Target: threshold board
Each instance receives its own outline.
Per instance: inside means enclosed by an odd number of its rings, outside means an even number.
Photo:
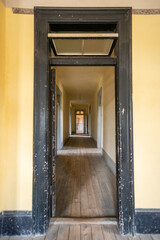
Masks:
[[[93,224],[100,225],[117,225],[117,219],[115,218],[51,218],[50,223],[51,224],[59,225],[62,224],[67,224],[72,225],[73,223],[73,225],[77,224],[84,225],[82,224],[87,225],[85,224],[90,225],[95,225]]]

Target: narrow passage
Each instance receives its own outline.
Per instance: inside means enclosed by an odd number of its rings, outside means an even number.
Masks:
[[[80,136],[76,135],[69,138],[69,139],[62,150],[58,150],[56,160],[56,217],[107,217],[116,216],[116,181],[115,177],[108,167],[102,155],[101,154],[101,150],[96,148],[95,144],[92,138],[85,136]]]

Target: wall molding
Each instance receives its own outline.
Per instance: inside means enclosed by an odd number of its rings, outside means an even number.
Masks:
[[[13,13],[16,14],[23,14],[34,15],[34,9],[26,8],[12,8]]]
[[[160,9],[132,9],[132,14],[135,15],[159,15],[160,13]],[[34,13],[34,9],[30,8],[12,8],[13,13],[16,14],[22,14],[33,15]]]
[[[160,9],[132,9],[132,14],[135,15],[156,15],[160,14]]]
[[[106,153],[104,149],[102,149],[102,153],[105,160],[109,168],[114,175],[115,177],[116,175],[116,163],[114,163],[114,162],[110,156]]]
[[[143,234],[160,234],[160,209],[135,209],[135,221],[136,233]]]
[[[31,235],[32,233],[32,211],[4,211],[0,213],[0,235],[4,236],[23,235]]]

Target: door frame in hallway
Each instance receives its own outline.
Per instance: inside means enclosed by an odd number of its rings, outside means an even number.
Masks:
[[[132,104],[132,8],[35,8],[34,12],[35,20],[35,32],[34,87],[34,134],[33,157],[33,207],[32,211],[33,219],[33,233],[40,234],[45,233],[49,225],[51,214],[51,210],[50,195],[52,195],[52,189],[50,185],[51,173],[49,167],[52,161],[51,157],[50,148],[52,141],[50,137],[51,133],[51,128],[49,112],[51,92],[53,92],[53,104],[55,100],[55,92],[50,89],[49,79],[49,70],[51,66],[115,66],[115,72],[116,116],[116,149],[117,171],[117,186],[118,220],[121,233],[126,234],[133,234],[135,230],[134,225],[134,217],[135,213],[134,200],[134,186],[133,153],[133,127]],[[95,24],[116,23],[119,36],[116,49],[116,57],[109,57],[99,56],[89,57],[85,56],[75,57],[59,57],[49,58],[49,41],[48,37],[49,25],[52,23],[67,24],[85,24],[90,23]],[[53,80],[55,74],[53,70],[52,74]],[[54,142],[55,140],[55,133],[53,132]]]

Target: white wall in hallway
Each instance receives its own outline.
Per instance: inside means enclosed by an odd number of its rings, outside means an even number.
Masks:
[[[92,100],[92,113],[91,111],[92,119],[92,125],[91,123],[92,129],[92,137],[93,137],[96,142],[97,140],[97,134],[98,136],[97,129],[97,95],[99,91],[99,90],[102,86],[102,137],[102,146],[104,150],[114,162],[116,162],[115,149],[115,84],[115,80],[114,67],[107,67],[102,69],[103,73],[103,79],[100,79],[99,84]]]
[[[60,90],[62,94],[62,101],[61,105],[62,109],[62,132],[61,130],[62,136],[62,142],[64,143],[67,139],[69,135],[69,98],[62,84],[60,79],[59,78],[57,72],[56,75],[56,83]]]

